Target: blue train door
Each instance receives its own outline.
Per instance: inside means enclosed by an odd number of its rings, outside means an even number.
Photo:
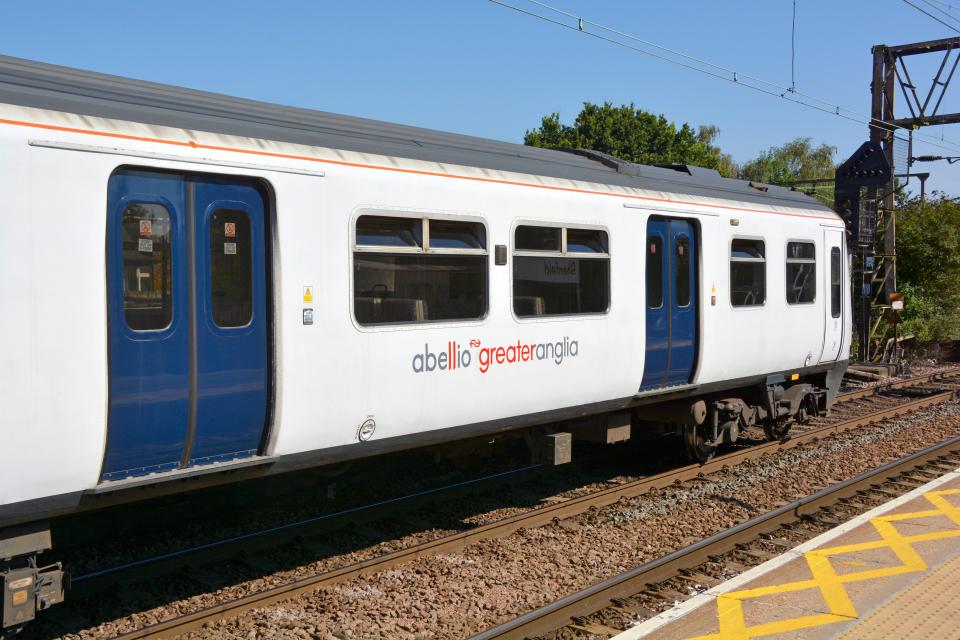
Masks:
[[[260,450],[266,428],[269,397],[269,342],[265,197],[251,182],[124,169],[111,176],[108,189],[108,237],[109,409],[107,444],[102,480],[110,480],[255,455]]]
[[[684,220],[652,217],[648,220],[646,250],[646,355],[641,390],[655,389],[666,386],[686,384],[690,381],[696,361],[698,279],[696,234],[694,223]]]

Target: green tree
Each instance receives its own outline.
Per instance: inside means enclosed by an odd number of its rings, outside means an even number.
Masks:
[[[742,179],[771,184],[786,185],[797,180],[832,179],[835,173],[834,157],[836,153],[836,147],[824,144],[814,148],[811,138],[800,137],[779,146],[771,147],[756,158],[739,166],[738,177]],[[817,185],[798,185],[798,188],[807,188],[820,199],[832,207],[833,201],[833,188],[831,183]]]
[[[936,192],[923,204],[918,197],[911,198],[897,208],[897,268],[898,286],[906,296],[902,333],[913,333],[919,341],[926,342],[960,338],[960,204],[940,192]]]
[[[722,175],[732,177],[736,175],[736,169],[731,157],[723,153],[713,144],[719,134],[719,129],[713,125],[701,126],[697,131],[685,123],[679,126],[667,120],[664,115],[655,115],[638,108],[634,104],[615,106],[608,102],[600,105],[587,102],[571,126],[561,123],[558,112],[543,117],[540,127],[526,132],[523,143],[530,146],[565,149],[588,149],[605,153],[639,164],[687,164],[719,170]]]

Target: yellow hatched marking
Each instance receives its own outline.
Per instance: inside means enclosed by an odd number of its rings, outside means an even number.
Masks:
[[[780,584],[730,592],[717,597],[718,632],[697,637],[690,640],[744,640],[848,621],[859,615],[844,585],[864,581],[922,571],[929,567],[913,545],[918,543],[960,537],[960,529],[937,531],[905,536],[896,529],[895,522],[945,516],[960,528],[960,507],[954,506],[945,496],[960,495],[960,489],[948,489],[923,494],[936,509],[881,516],[869,520],[881,539],[867,542],[813,550],[803,554],[813,578]],[[830,613],[802,616],[747,626],[742,603],[756,598],[811,589],[818,589]],[[897,566],[878,568],[838,575],[833,565],[834,561],[849,565],[864,566],[868,563],[831,560],[838,555],[884,548],[889,549],[896,555],[901,564]]]

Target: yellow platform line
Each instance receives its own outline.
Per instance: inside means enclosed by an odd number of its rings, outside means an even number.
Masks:
[[[690,640],[744,640],[838,623],[857,618],[859,615],[844,585],[927,570],[927,564],[913,544],[960,537],[960,529],[943,530],[903,536],[893,523],[935,517],[945,517],[960,528],[960,506],[954,506],[945,496],[960,495],[960,488],[927,492],[923,496],[935,509],[880,516],[869,520],[881,539],[860,543],[843,545],[809,551],[803,555],[813,577],[809,579],[730,592],[717,597],[718,632],[697,637]],[[830,613],[800,616],[751,626],[746,625],[743,603],[752,599],[779,594],[818,589]],[[837,573],[831,560],[833,556],[888,547],[900,561],[900,566],[885,567],[843,574]]]

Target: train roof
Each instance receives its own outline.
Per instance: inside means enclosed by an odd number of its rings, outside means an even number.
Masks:
[[[291,107],[15,58],[0,55],[0,103],[214,133],[262,139],[446,164],[454,164],[502,171],[763,204],[826,211],[831,210],[803,193],[769,184],[759,188],[746,181],[724,178],[713,170],[683,165],[663,167],[632,164],[602,153],[587,151],[565,152],[301,108]]]

